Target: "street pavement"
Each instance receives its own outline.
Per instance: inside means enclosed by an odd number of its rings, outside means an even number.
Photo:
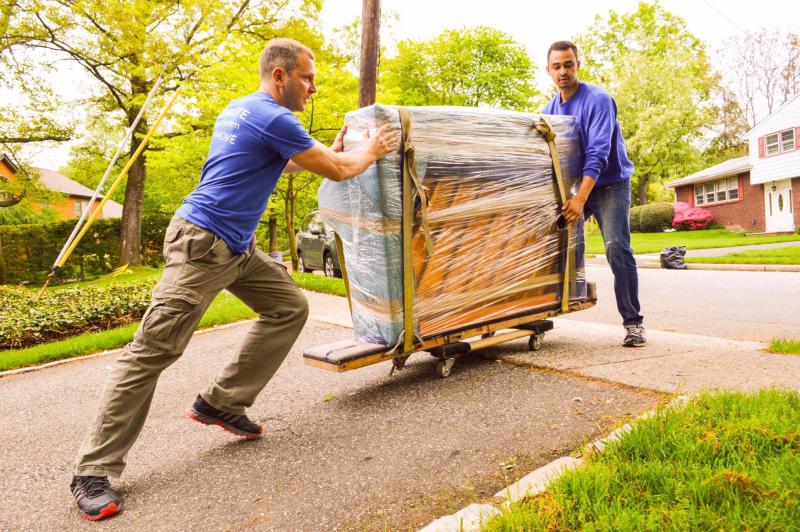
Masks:
[[[74,453],[91,418],[112,354],[0,379],[0,530],[71,530],[91,527],[118,530],[409,530],[474,502],[484,502],[510,482],[608,432],[616,423],[640,415],[668,394],[713,389],[753,390],[776,385],[800,391],[800,357],[766,353],[763,341],[780,336],[798,338],[799,275],[790,273],[642,270],[640,274],[649,345],[638,349],[621,349],[622,330],[614,305],[612,280],[607,267],[588,266],[587,277],[598,284],[599,302],[595,308],[558,318],[541,351],[530,353],[524,339],[497,346],[458,362],[448,380],[433,376],[433,360],[423,353],[412,356],[406,369],[389,376],[390,362],[338,375],[302,365],[303,348],[352,337],[346,299],[308,292],[312,318],[286,361],[249,413],[269,428],[264,438],[252,442],[233,440],[224,432],[192,423],[183,416],[194,396],[222,366],[247,332],[247,322],[196,335],[184,356],[162,376],[145,430],[130,455],[130,465],[119,484],[126,509],[119,515],[102,523],[86,524],[79,517],[67,488]]]
[[[414,355],[405,369],[389,377],[389,362],[340,375],[303,365],[302,348],[352,337],[352,330],[311,320],[293,352],[248,413],[268,428],[260,441],[239,441],[215,427],[205,427],[184,418],[195,394],[205,386],[239,344],[250,326],[245,323],[195,336],[183,357],[163,374],[143,433],[130,455],[129,466],[118,485],[124,501],[124,512],[101,523],[85,523],[79,516],[68,488],[74,455],[95,408],[112,354],[0,379],[0,530],[273,530],[414,530],[475,500],[485,500],[512,481],[612,429],[617,422],[637,416],[657,403],[659,394],[602,381],[537,370],[477,356],[458,364],[448,380],[433,376],[434,359],[425,354]],[[330,297],[329,306],[347,306],[343,299]]]

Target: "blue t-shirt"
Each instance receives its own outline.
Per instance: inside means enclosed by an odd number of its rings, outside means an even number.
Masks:
[[[207,160],[203,167],[199,184],[185,199],[176,214],[193,223],[207,229],[223,239],[234,252],[243,253],[248,249],[259,221],[265,210],[269,199],[289,159],[298,153],[312,147],[315,142],[290,110],[281,106],[266,92],[259,91],[230,102],[217,118]]]
[[[615,101],[605,90],[591,84],[580,82],[577,90],[567,102],[562,104],[560,92],[543,108],[543,114],[576,116],[579,127],[579,136],[584,157],[583,168],[583,175],[592,177],[596,182],[596,186],[606,186],[629,179],[635,170],[632,162],[628,159],[625,145],[617,118],[617,109]]]

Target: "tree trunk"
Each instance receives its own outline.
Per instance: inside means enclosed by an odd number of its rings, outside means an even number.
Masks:
[[[2,240],[0,237],[0,285],[6,284],[5,283],[5,263],[2,246]]]
[[[281,251],[279,248],[277,234],[277,217],[273,214],[271,214],[268,220],[269,249],[269,252],[272,253]]]
[[[378,61],[380,18],[380,0],[363,0],[362,9],[362,33],[359,86],[359,107],[364,107],[375,103]]]
[[[141,246],[141,225],[142,209],[146,176],[146,149],[134,162],[128,172],[121,227],[121,242],[120,265],[127,264],[133,266],[142,265]],[[143,117],[132,137],[129,152],[131,157],[135,153],[147,131],[147,119]],[[149,92],[146,82],[143,78],[133,78],[132,83],[132,100],[137,101],[136,95],[143,96]],[[141,105],[133,105],[127,110],[128,126],[132,125],[141,108]]]
[[[290,174],[283,177],[287,180],[286,192],[284,196],[284,217],[286,225],[286,229],[289,242],[289,247],[293,270],[297,272],[298,262],[297,243],[295,227],[294,225],[296,205],[296,195],[294,191],[293,182],[294,176]]]
[[[640,176],[638,186],[638,205],[646,205],[648,202],[648,192],[649,176]]]

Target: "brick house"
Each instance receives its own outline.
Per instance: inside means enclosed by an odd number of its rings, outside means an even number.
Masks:
[[[800,213],[797,208],[800,203],[800,92],[748,132],[749,155],[723,162],[667,184],[675,190],[676,201],[707,209],[713,213],[715,222],[732,229],[767,233],[794,232],[800,225]]]
[[[35,168],[39,173],[39,180],[40,184],[51,190],[62,194],[64,198],[52,202],[49,207],[55,211],[60,219],[64,220],[78,218],[89,203],[93,194],[93,190],[55,171],[41,168]],[[6,154],[0,154],[0,179],[14,180],[18,169]],[[104,206],[98,219],[122,217],[122,205],[110,200]],[[98,205],[103,197],[101,194],[95,201],[93,205]]]

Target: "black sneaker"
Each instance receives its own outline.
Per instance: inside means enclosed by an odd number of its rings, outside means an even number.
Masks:
[[[73,476],[70,489],[74,496],[84,519],[91,521],[97,521],[115,514],[121,510],[121,501],[117,493],[111,487],[106,476]]]
[[[629,347],[639,347],[644,346],[646,342],[645,335],[645,331],[643,325],[625,325],[626,335],[622,346]]]
[[[233,434],[250,439],[255,438],[259,438],[263,432],[263,428],[259,425],[253,422],[245,415],[238,415],[222,411],[215,408],[208,403],[199,395],[198,395],[188,414],[188,418],[207,425],[216,425]]]

